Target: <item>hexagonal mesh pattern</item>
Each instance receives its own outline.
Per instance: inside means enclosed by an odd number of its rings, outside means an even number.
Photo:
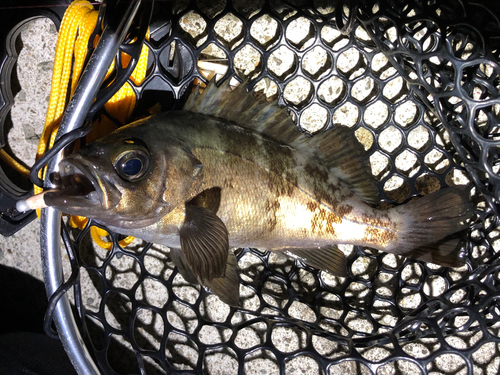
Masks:
[[[278,254],[252,249],[238,250],[243,309],[231,308],[199,286],[189,285],[172,266],[167,249],[138,241],[124,249],[118,245],[119,235],[109,234],[114,246],[110,252],[93,245],[87,229],[74,235],[73,249],[81,260],[81,282],[75,293],[87,342],[103,373],[285,374],[429,374],[496,373],[498,365],[499,317],[499,274],[497,256],[499,231],[494,214],[497,189],[498,74],[496,51],[486,43],[493,24],[484,22],[485,30],[461,22],[470,14],[488,14],[483,8],[455,7],[450,14],[445,1],[433,6],[421,2],[335,7],[318,2],[312,7],[275,1],[250,5],[245,0],[228,3],[176,2],[170,10],[165,2],[156,5],[149,42],[150,65],[145,83],[135,89],[140,100],[139,112],[159,102],[165,110],[184,94],[194,78],[204,80],[197,63],[215,63],[225,80],[236,74],[249,80],[249,86],[288,105],[299,129],[311,133],[337,126],[349,126],[366,149],[385,205],[405,202],[417,194],[425,195],[446,186],[474,181],[487,200],[476,194],[480,218],[467,233],[467,266],[449,269],[354,246],[342,246],[349,260],[349,278],[335,277]]]

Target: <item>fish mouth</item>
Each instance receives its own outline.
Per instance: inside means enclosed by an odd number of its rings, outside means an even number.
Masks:
[[[56,190],[48,191],[44,198],[47,205],[59,208],[62,211],[72,214],[73,209],[78,209],[78,214],[84,216],[86,212],[99,206],[101,209],[111,205],[108,198],[110,194],[105,192],[106,184],[97,174],[92,165],[76,156],[71,155],[59,162],[59,173],[56,177],[59,186]],[[106,190],[117,190],[115,188]]]

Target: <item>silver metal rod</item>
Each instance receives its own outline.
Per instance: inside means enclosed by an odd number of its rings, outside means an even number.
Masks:
[[[54,320],[60,339],[67,354],[73,366],[78,374],[93,375],[99,375],[100,373],[85,345],[78,329],[68,298],[65,294],[59,301],[55,309],[54,315]],[[41,217],[41,238],[42,260],[43,270],[45,283],[48,296],[52,295],[60,284],[63,282],[62,263],[59,234],[61,213],[54,209],[43,209]]]
[[[120,45],[124,39],[141,3],[141,0],[129,1],[121,7],[124,11],[123,16],[117,22],[104,30],[98,44],[85,69],[63,116],[57,138],[70,131],[82,126],[86,116],[99,90],[107,71],[118,51]],[[49,298],[64,281],[60,243],[60,227],[61,213],[53,208],[44,208],[41,214],[41,242],[42,262],[45,286]],[[100,373],[82,339],[67,297],[65,294],[58,303],[55,310],[54,319],[61,341],[75,369],[79,374],[96,375]],[[48,165],[46,176],[56,171],[59,162],[63,156],[61,151]],[[47,188],[53,187],[47,177],[43,186]]]

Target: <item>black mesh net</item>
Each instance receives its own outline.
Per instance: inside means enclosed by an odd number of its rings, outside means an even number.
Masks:
[[[132,84],[138,98],[137,117],[159,102],[164,111],[178,105],[195,78],[206,81],[197,63],[228,67],[219,79],[249,78],[249,87],[275,97],[288,106],[301,130],[312,132],[336,126],[349,126],[366,149],[385,205],[406,202],[416,195],[427,194],[446,186],[474,182],[479,218],[466,233],[467,266],[451,269],[415,261],[357,246],[342,246],[349,259],[349,278],[338,278],[281,255],[253,249],[237,249],[243,309],[233,309],[199,286],[187,284],[172,265],[167,248],[137,241],[123,249],[118,243],[120,235],[110,233],[114,248],[105,251],[92,242],[89,232],[91,221],[81,233],[72,229],[69,252],[77,255],[72,274],[78,274],[74,296],[85,340],[103,373],[310,374],[482,374],[498,372],[499,313],[499,283],[497,201],[499,191],[498,134],[500,68],[497,63],[500,25],[495,15],[482,5],[453,1],[421,2],[336,3],[291,1],[207,3],[201,2],[155,3],[149,40],[149,66],[146,80],[139,86]]]

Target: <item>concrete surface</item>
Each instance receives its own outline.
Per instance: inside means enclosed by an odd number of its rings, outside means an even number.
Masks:
[[[7,142],[13,150],[15,156],[27,166],[31,166],[34,162],[38,143],[45,121],[45,116],[50,94],[50,89],[57,34],[54,24],[46,18],[40,18],[28,24],[20,36],[23,44],[17,63],[17,76],[22,89],[15,97],[15,103],[11,110],[13,126],[7,137]],[[39,221],[35,220],[11,237],[0,237],[0,263],[9,266],[15,267],[35,277],[42,279],[39,238]]]

